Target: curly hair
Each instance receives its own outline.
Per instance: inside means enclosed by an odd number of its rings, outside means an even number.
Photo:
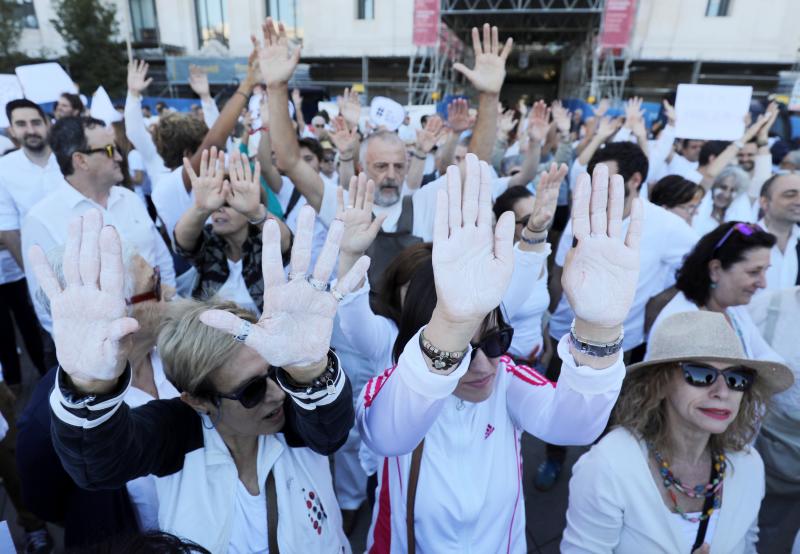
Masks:
[[[670,390],[675,371],[680,371],[680,367],[673,363],[644,368],[626,376],[617,402],[611,414],[611,427],[620,426],[646,441],[651,442],[660,450],[666,449],[668,436],[666,399]],[[765,410],[769,395],[757,377],[752,387],[743,394],[738,413],[733,421],[724,433],[711,435],[709,446],[712,452],[733,452],[740,451],[750,444],[757,434],[761,417]]]
[[[171,113],[160,117],[158,124],[155,128],[154,135],[154,141],[158,152],[167,168],[174,169],[181,166],[183,157],[187,155],[191,156],[197,151],[209,129],[204,122],[192,116],[185,114]]]

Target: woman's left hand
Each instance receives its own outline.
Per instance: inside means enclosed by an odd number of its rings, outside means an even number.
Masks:
[[[209,310],[201,315],[201,320],[206,324],[236,336],[246,334],[243,343],[258,352],[270,365],[284,368],[297,383],[310,382],[322,372],[326,365],[333,325],[339,299],[353,290],[363,279],[369,266],[369,258],[363,255],[347,274],[340,277],[334,290],[329,290],[328,281],[338,255],[343,228],[342,221],[334,220],[330,227],[327,238],[310,277],[306,276],[310,263],[315,220],[315,211],[309,206],[303,206],[298,217],[297,231],[292,249],[290,280],[286,280],[280,249],[280,235],[277,223],[268,219],[263,230],[262,270],[264,282],[264,312],[259,321],[248,329],[248,324],[235,315],[223,310]]]
[[[251,171],[249,161],[238,152],[233,152],[230,157],[229,168],[229,179],[224,184],[227,204],[244,215],[250,220],[260,219],[263,215],[263,209],[261,205],[260,164],[257,160],[255,164],[255,170]]]

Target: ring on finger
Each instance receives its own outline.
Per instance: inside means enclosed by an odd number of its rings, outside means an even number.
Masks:
[[[316,279],[312,275],[306,278],[308,282],[314,289],[322,292],[326,292],[330,290],[330,283]]]
[[[289,281],[292,281],[306,278],[306,273],[304,272],[296,272],[290,271],[288,275],[288,276]]]
[[[333,295],[337,302],[339,302],[343,299],[345,295],[343,294],[335,288],[334,287],[331,291],[332,295]]]
[[[249,321],[245,321],[241,321],[239,329],[236,335],[233,337],[235,341],[243,343],[246,342],[251,330],[252,325]]]

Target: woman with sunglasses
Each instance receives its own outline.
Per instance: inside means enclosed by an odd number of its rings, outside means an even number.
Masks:
[[[261,311],[264,287],[260,270],[262,253],[261,230],[266,219],[274,219],[281,228],[281,253],[288,253],[291,235],[287,227],[268,212],[261,202],[260,165],[257,161],[252,172],[249,163],[236,151],[230,157],[229,178],[225,178],[225,153],[212,148],[202,153],[198,177],[188,159],[184,157],[184,169],[190,178],[194,195],[194,204],[182,215],[175,228],[175,242],[178,253],[192,264],[198,272],[191,296],[200,299],[216,296],[232,301],[258,315]]]
[[[127,362],[131,337],[141,325],[126,314],[119,240],[114,227],[101,228],[100,212],[93,211],[71,223],[64,256],[65,288],[57,281],[40,247],[32,248],[31,261],[52,307],[55,342],[60,365],[51,398],[54,446],[66,471],[83,489],[115,488],[141,475],[157,475],[160,529],[193,541],[213,552],[349,552],[332,486],[327,456],[344,443],[353,421],[352,394],[348,380],[329,344],[337,302],[363,278],[370,261],[365,256],[331,290],[327,281],[337,259],[342,223],[334,222],[312,273],[309,268],[315,213],[308,206],[301,211],[293,250],[291,279],[286,282],[280,249],[280,231],[275,221],[264,224],[262,265],[265,287],[265,314],[258,322],[252,313],[231,304],[214,304],[185,301],[174,305],[158,336],[158,346],[169,379],[181,393],[180,399],[154,401],[131,410],[121,402],[132,376]]]
[[[467,156],[464,186],[456,166],[447,170],[447,190],[439,192],[431,264],[422,266],[409,284],[394,350],[397,364],[369,382],[361,394],[357,417],[363,442],[381,457],[379,487],[368,544],[369,552],[526,552],[524,501],[522,497],[520,437],[524,431],[556,444],[586,444],[598,437],[606,423],[624,377],[621,324],[631,305],[638,273],[641,202],[635,199],[627,239],[622,239],[623,182],[617,175],[609,185],[606,167],[597,172],[593,186],[587,174],[578,179],[573,205],[573,221],[578,245],[569,253],[564,274],[564,289],[576,311],[574,330],[557,348],[565,364],[557,387],[532,369],[514,364],[504,353],[512,335],[498,308],[513,271],[513,213],[503,213],[493,231],[489,167],[471,154]]]
[[[650,333],[655,333],[661,323],[670,315],[681,312],[702,310],[722,313],[739,338],[747,357],[757,360],[784,361],[764,340],[747,310],[747,306],[758,291],[766,287],[766,271],[770,263],[770,252],[777,239],[756,224],[739,222],[729,222],[721,225],[701,238],[686,258],[676,275],[677,294],[663,309],[653,323]],[[649,348],[644,359],[650,358]]]
[[[650,336],[650,360],[630,366],[612,417],[613,430],[575,464],[571,480],[567,524],[561,545],[562,553],[650,553],[691,554],[756,552],[759,507],[765,491],[764,466],[760,456],[752,446],[769,397],[790,387],[794,379],[789,369],[781,363],[751,360],[738,336],[722,314],[703,310],[670,315]]]

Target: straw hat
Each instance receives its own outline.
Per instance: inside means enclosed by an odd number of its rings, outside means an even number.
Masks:
[[[650,336],[647,360],[627,367],[627,372],[631,373],[646,368],[667,363],[698,361],[707,362],[718,362],[731,366],[743,366],[757,371],[757,380],[763,383],[771,395],[788,389],[794,382],[794,376],[788,367],[779,362],[751,360],[747,358],[737,334],[722,314],[709,311],[692,311],[673,314],[662,321]]]

